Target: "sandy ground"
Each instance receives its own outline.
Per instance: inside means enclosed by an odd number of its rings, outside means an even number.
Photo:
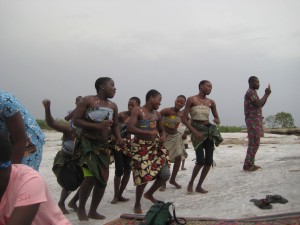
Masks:
[[[167,190],[163,192],[158,191],[155,195],[156,198],[164,201],[170,201],[175,204],[177,216],[195,217],[232,218],[241,218],[276,214],[300,211],[300,136],[286,135],[267,134],[262,139],[262,143],[256,158],[256,163],[262,167],[262,169],[254,172],[243,172],[242,167],[245,154],[247,141],[245,133],[223,133],[224,142],[215,150],[214,158],[216,165],[209,173],[205,181],[203,187],[210,192],[206,194],[194,193],[188,194],[186,190],[194,165],[195,154],[193,149],[187,149],[188,155],[185,166],[188,170],[180,170],[177,176],[177,182],[182,185],[182,189],[177,189],[169,184],[167,184]],[[130,198],[129,202],[112,205],[110,202],[113,196],[114,163],[110,167],[110,175],[108,185],[104,196],[98,208],[98,212],[106,216],[106,220],[92,220],[82,222],[78,221],[76,213],[70,209],[70,213],[67,216],[73,225],[79,225],[84,224],[95,225],[101,225],[119,217],[123,213],[133,213],[133,209],[135,192],[135,188],[131,179],[123,196]],[[59,199],[61,188],[56,182],[56,178],[51,170],[54,157],[61,146],[61,133],[46,131],[46,143],[44,147],[43,160],[40,169],[41,174],[43,175],[48,183],[50,191],[57,202]],[[273,209],[263,210],[258,208],[249,200],[253,198],[260,199],[271,194],[279,194],[290,201],[286,204],[273,204]],[[142,199],[142,207],[145,213],[153,203],[145,199]],[[90,197],[87,203],[87,209],[89,208]],[[66,202],[73,196],[73,192]]]

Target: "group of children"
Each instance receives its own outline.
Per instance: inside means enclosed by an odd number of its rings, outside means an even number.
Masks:
[[[132,173],[134,184],[136,188],[136,195],[133,212],[139,214],[143,213],[141,205],[142,197],[155,203],[159,201],[153,195],[158,190],[165,191],[167,181],[178,189],[183,187],[175,180],[181,165],[184,170],[184,160],[187,155],[185,150],[188,146],[185,141],[192,130],[192,139],[196,152],[196,163],[191,180],[187,188],[188,192],[193,192],[193,183],[200,170],[204,166],[195,192],[208,193],[201,186],[212,164],[214,146],[219,144],[222,140],[215,125],[210,124],[208,116],[211,110],[214,117],[214,122],[218,124],[219,120],[214,101],[205,97],[211,92],[211,83],[207,81],[200,82],[199,86],[200,94],[187,98],[183,95],[177,96],[173,106],[158,111],[162,98],[161,93],[154,89],[149,90],[146,96],[145,103],[142,107],[139,97],[131,97],[128,102],[128,110],[119,112],[116,104],[110,100],[115,94],[116,90],[113,80],[108,77],[100,77],[94,82],[97,94],[83,97],[77,97],[76,108],[65,119],[71,119],[71,126],[57,124],[50,114],[50,100],[43,100],[47,124],[55,130],[63,133],[62,143],[62,149],[55,158],[53,171],[63,165],[65,157],[69,157],[70,151],[65,147],[67,142],[74,143],[70,147],[73,161],[82,168],[84,176],[83,181],[68,206],[77,212],[79,220],[98,219],[106,218],[96,211],[106,188],[111,160],[113,155],[115,165],[114,188],[114,195],[111,203],[126,202],[130,199],[122,196]],[[63,187],[58,205],[64,213],[69,213],[65,205],[65,201],[70,192]],[[93,189],[90,208],[87,213],[85,206],[88,198]],[[150,188],[144,193],[145,188],[150,181],[154,181]],[[189,112],[195,106],[200,106],[196,112]],[[184,124],[185,129],[179,131],[179,124]],[[209,135],[213,135],[213,139],[205,138]],[[173,164],[172,173],[170,171],[170,164]]]

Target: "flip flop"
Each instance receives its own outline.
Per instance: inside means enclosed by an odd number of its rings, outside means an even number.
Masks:
[[[271,209],[272,207],[272,206],[267,199],[251,199],[250,201],[254,203],[255,205],[261,209]]]
[[[280,195],[266,195],[266,199],[270,202],[268,203],[276,203],[285,204],[289,201],[288,200],[284,198]]]

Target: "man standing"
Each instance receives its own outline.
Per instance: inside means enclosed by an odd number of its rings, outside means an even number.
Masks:
[[[255,165],[255,156],[260,144],[260,139],[263,135],[263,123],[262,108],[265,104],[271,92],[270,84],[267,88],[266,87],[264,96],[260,100],[257,94],[256,90],[258,90],[260,86],[259,80],[256,76],[252,76],[248,79],[249,87],[246,93],[244,99],[244,108],[245,120],[247,128],[248,136],[248,146],[243,168],[244,171],[256,171],[262,167]]]

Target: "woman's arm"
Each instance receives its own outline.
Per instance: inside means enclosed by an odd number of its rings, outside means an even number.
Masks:
[[[26,149],[26,133],[24,125],[24,121],[20,112],[16,112],[13,116],[8,117],[6,121],[7,124],[7,128],[10,136],[10,140],[13,145],[11,161],[17,164],[21,163],[24,156],[24,153]]]
[[[16,207],[13,211],[11,215],[7,224],[8,225],[31,225],[38,211],[40,204],[41,203],[37,203],[37,204],[28,205],[24,206]]]
[[[189,120],[190,109],[192,105],[192,97],[189,97],[187,100],[185,107],[183,111],[181,119],[183,124],[184,124],[192,133],[194,129],[195,130],[190,123]]]
[[[45,110],[45,117],[47,125],[55,130],[59,132],[66,133],[66,132],[70,132],[70,127],[68,126],[57,123],[52,116],[51,111],[51,106],[50,108],[51,102],[51,101],[46,99],[41,103],[43,103]]]
[[[74,113],[74,110],[72,110],[67,116],[66,115],[64,119],[67,121],[70,121],[73,117]]]
[[[121,144],[123,142],[120,132],[119,119],[118,108],[116,104],[113,105],[114,111],[113,115],[112,132],[114,136],[117,141],[117,144]]]
[[[216,106],[216,104],[212,99],[211,101],[211,110],[214,117],[213,121],[217,124],[219,125],[220,124],[220,120],[218,114]]]
[[[10,217],[9,217],[7,225],[28,225],[32,224],[32,223],[39,212],[39,208],[41,204],[48,202],[47,185],[45,181],[42,176],[31,168],[27,169],[23,165],[19,165],[22,167],[16,171],[21,174],[22,179],[17,180],[15,183],[16,187],[20,188],[12,188],[10,195],[14,196],[15,201],[13,206],[14,208],[12,212]],[[51,208],[40,208],[40,210],[48,210],[50,215],[53,213],[49,211],[52,210],[54,209],[50,207]],[[22,168],[26,169],[26,173],[22,172]],[[18,177],[18,174],[13,175]]]
[[[159,133],[160,139],[161,141],[165,141],[166,139],[166,134],[164,128],[162,117],[160,113],[158,112],[156,112],[158,118],[157,125],[157,129]]]

